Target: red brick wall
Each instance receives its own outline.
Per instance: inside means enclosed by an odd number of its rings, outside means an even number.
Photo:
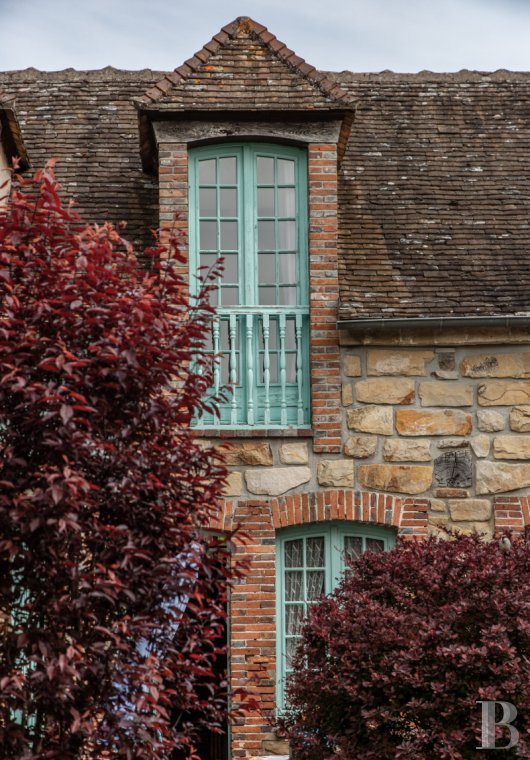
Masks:
[[[309,266],[310,300],[311,388],[312,422],[314,434],[314,451],[320,453],[339,453],[341,448],[340,387],[340,363],[338,334],[336,326],[338,301],[337,196],[337,146],[333,144],[310,144],[308,148],[309,216]]]

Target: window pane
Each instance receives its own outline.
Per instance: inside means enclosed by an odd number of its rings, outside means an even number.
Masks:
[[[278,188],[278,216],[285,217],[295,216],[295,188]]]
[[[200,188],[199,193],[199,212],[201,217],[216,216],[217,211],[216,206],[216,188]]]
[[[366,549],[375,552],[379,552],[384,551],[384,541],[379,539],[368,538],[366,540]]]
[[[344,536],[344,549],[346,558],[352,560],[356,559],[360,557],[362,553],[362,538],[357,536]]]
[[[275,221],[258,221],[258,246],[259,250],[275,250]]]
[[[313,538],[308,538],[306,544],[306,561],[307,567],[325,567],[325,550],[324,537],[315,537]]]
[[[259,254],[259,284],[276,284],[276,268],[275,263],[276,257],[274,253],[270,254]]]
[[[218,258],[217,253],[201,253],[200,258],[200,264],[201,266],[210,268],[214,265]],[[207,273],[203,271],[202,276],[203,276]]]
[[[216,180],[216,159],[209,159],[207,160],[203,160],[199,162],[199,180],[200,184],[215,184]]]
[[[223,285],[221,293],[221,301],[223,306],[231,306],[238,305],[239,301],[238,292],[238,287],[227,287]]]
[[[258,188],[258,216],[261,217],[274,216],[275,211],[274,204],[274,188]]]
[[[236,157],[219,158],[219,184],[236,184]]]
[[[280,287],[280,304],[285,305],[296,305],[297,296],[296,287]]]
[[[224,266],[223,283],[238,283],[238,258],[237,254],[227,254],[224,258]]]
[[[225,217],[228,216],[237,216],[237,192],[235,189],[223,188],[220,191],[220,215]]]
[[[286,328],[285,343],[286,349],[296,349],[295,319],[287,319],[286,322]]]
[[[259,303],[262,305],[274,305],[276,302],[276,287],[259,287]]]
[[[299,638],[291,637],[286,639],[286,665],[288,669],[290,667],[298,644],[300,640]]]
[[[270,383],[273,384],[278,382],[278,358],[277,354],[270,354],[269,358],[270,370]]]
[[[304,604],[290,604],[286,606],[286,635],[299,635],[301,631],[301,628],[304,616]]]
[[[285,592],[287,601],[303,601],[303,571],[288,571],[285,575]]]
[[[201,250],[215,250],[217,247],[217,222],[213,221],[200,221],[200,246]]]
[[[237,221],[221,221],[221,250],[237,250]]]
[[[296,250],[296,225],[295,221],[279,221],[278,226],[279,248],[283,250]]]
[[[325,574],[323,570],[317,571],[309,571],[307,574],[307,601],[312,601],[317,599],[325,593]]]
[[[296,355],[292,353],[286,355],[286,382],[292,384],[296,383]]]
[[[293,284],[297,283],[296,270],[296,254],[284,253],[280,255],[280,272],[279,274],[281,283],[289,284]]]
[[[302,568],[303,566],[303,539],[297,539],[285,542],[284,550],[285,558],[285,566],[291,568],[291,567]]]
[[[274,184],[274,159],[267,157],[257,157],[257,180],[258,184]]]
[[[277,165],[278,171],[278,184],[294,184],[295,178],[294,165],[294,161],[290,160],[282,159],[278,159]]]
[[[269,326],[270,327],[269,332],[269,347],[272,351],[272,349],[277,349],[278,345],[278,323],[276,319],[271,319]]]
[[[227,320],[221,320],[220,325],[220,348],[225,350],[229,349],[229,325]]]

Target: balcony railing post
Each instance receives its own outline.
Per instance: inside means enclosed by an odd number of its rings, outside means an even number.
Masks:
[[[237,374],[236,351],[237,323],[237,316],[233,312],[229,317],[229,336],[230,350],[229,373],[229,381],[232,389],[231,412],[231,424],[236,425],[238,421],[237,418],[237,401],[236,396]]]
[[[269,343],[270,327],[269,314],[263,314],[262,321],[264,347],[263,362],[263,375],[265,395],[264,404],[264,421],[265,425],[270,425],[270,366]]]
[[[254,355],[253,334],[254,315],[247,313],[246,318],[246,334],[247,350],[246,354],[247,366],[247,424],[251,426],[255,424],[254,417],[254,400],[253,396],[254,378],[254,372],[253,359]]]
[[[296,317],[296,372],[298,396],[297,404],[298,418],[298,424],[302,425],[304,421],[303,394],[303,364],[302,341],[302,315],[298,313]]]
[[[286,381],[286,359],[285,346],[286,324],[286,317],[285,313],[280,313],[279,318],[280,355],[280,375],[281,397],[280,420],[282,425],[287,425]]]
[[[222,355],[220,356],[219,336],[220,334],[220,321],[218,317],[214,317],[212,324],[212,337],[214,357],[214,386],[215,396],[217,397],[219,393],[221,369]],[[214,425],[220,425],[220,416],[216,413],[214,416]]]

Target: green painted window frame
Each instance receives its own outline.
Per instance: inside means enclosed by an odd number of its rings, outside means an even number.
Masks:
[[[215,144],[192,148],[189,152],[189,246],[190,294],[196,296],[200,286],[201,262],[211,263],[219,255],[225,255],[227,273],[237,268],[237,276],[227,283],[225,273],[218,297],[217,316],[212,329],[212,353],[223,355],[223,366],[216,368],[213,391],[218,392],[225,384],[234,387],[235,391],[221,407],[221,418],[206,416],[195,423],[198,428],[310,428],[309,319],[307,152],[304,148],[284,145],[250,142]],[[260,159],[274,159],[274,175],[272,181],[258,181],[256,168]],[[236,158],[236,178],[221,182],[220,160]],[[221,190],[228,192],[236,191],[237,202],[236,213],[222,212]],[[216,175],[212,181],[201,180],[199,163],[215,159]],[[260,283],[260,268],[267,256],[269,265],[274,261],[274,283]],[[260,244],[261,224],[274,228],[274,244],[266,249]],[[273,211],[268,213],[258,208],[258,192],[273,194]],[[210,225],[207,237],[214,242],[212,248],[205,245],[201,254],[201,224]],[[223,222],[231,244],[236,228],[237,244],[222,249]],[[280,169],[287,166],[287,162],[293,162],[293,179],[280,178]],[[201,192],[210,199],[204,206],[211,206],[211,213],[199,215]],[[268,286],[268,296],[274,289],[276,303],[259,303]],[[294,268],[296,273],[284,283],[280,268]],[[232,302],[238,285],[236,303],[223,304],[223,296],[230,292]],[[282,297],[295,302],[280,304]],[[283,192],[283,214],[279,201]],[[287,240],[293,234],[296,241]]]
[[[395,530],[381,526],[368,526],[349,521],[332,521],[325,523],[314,523],[309,525],[288,527],[277,531],[276,540],[276,699],[277,710],[282,711],[285,706],[284,687],[288,669],[286,659],[286,609],[288,604],[297,602],[287,602],[285,591],[285,546],[287,542],[299,539],[303,540],[304,557],[307,538],[324,537],[325,555],[325,563],[322,567],[325,571],[324,594],[331,593],[340,580],[346,568],[343,549],[345,537],[358,537],[362,539],[363,553],[366,549],[366,539],[375,539],[383,542],[385,551],[391,549],[395,544]],[[303,571],[304,577],[304,585],[308,569],[304,558]],[[305,611],[310,602],[303,601]]]

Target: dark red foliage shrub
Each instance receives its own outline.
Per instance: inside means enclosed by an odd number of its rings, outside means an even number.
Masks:
[[[291,707],[283,722],[291,737],[297,760],[321,760],[325,758],[376,760],[398,758],[434,760],[484,757],[530,757],[530,546],[521,539],[512,539],[511,552],[504,554],[497,543],[481,543],[477,537],[461,537],[453,541],[404,542],[388,553],[367,553],[352,565],[352,571],[335,593],[312,608],[294,664],[295,671],[287,689]],[[481,744],[481,707],[476,700],[502,700],[514,703],[519,713],[514,724],[520,732],[520,741],[512,750],[476,750]],[[497,747],[508,744],[507,729],[498,729]]]
[[[148,274],[140,268],[130,247],[112,226],[85,226],[74,212],[62,205],[51,167],[16,187],[0,216],[0,750],[1,758],[68,758],[93,757],[170,758],[174,749],[192,747],[194,732],[203,724],[218,729],[223,718],[226,684],[213,674],[224,628],[227,586],[240,568],[229,567],[227,542],[204,531],[217,509],[226,470],[209,451],[194,441],[189,428],[193,415],[204,406],[213,379],[202,346],[211,310],[204,302],[190,304],[174,265],[183,263],[173,240],[148,252],[153,262]]]

